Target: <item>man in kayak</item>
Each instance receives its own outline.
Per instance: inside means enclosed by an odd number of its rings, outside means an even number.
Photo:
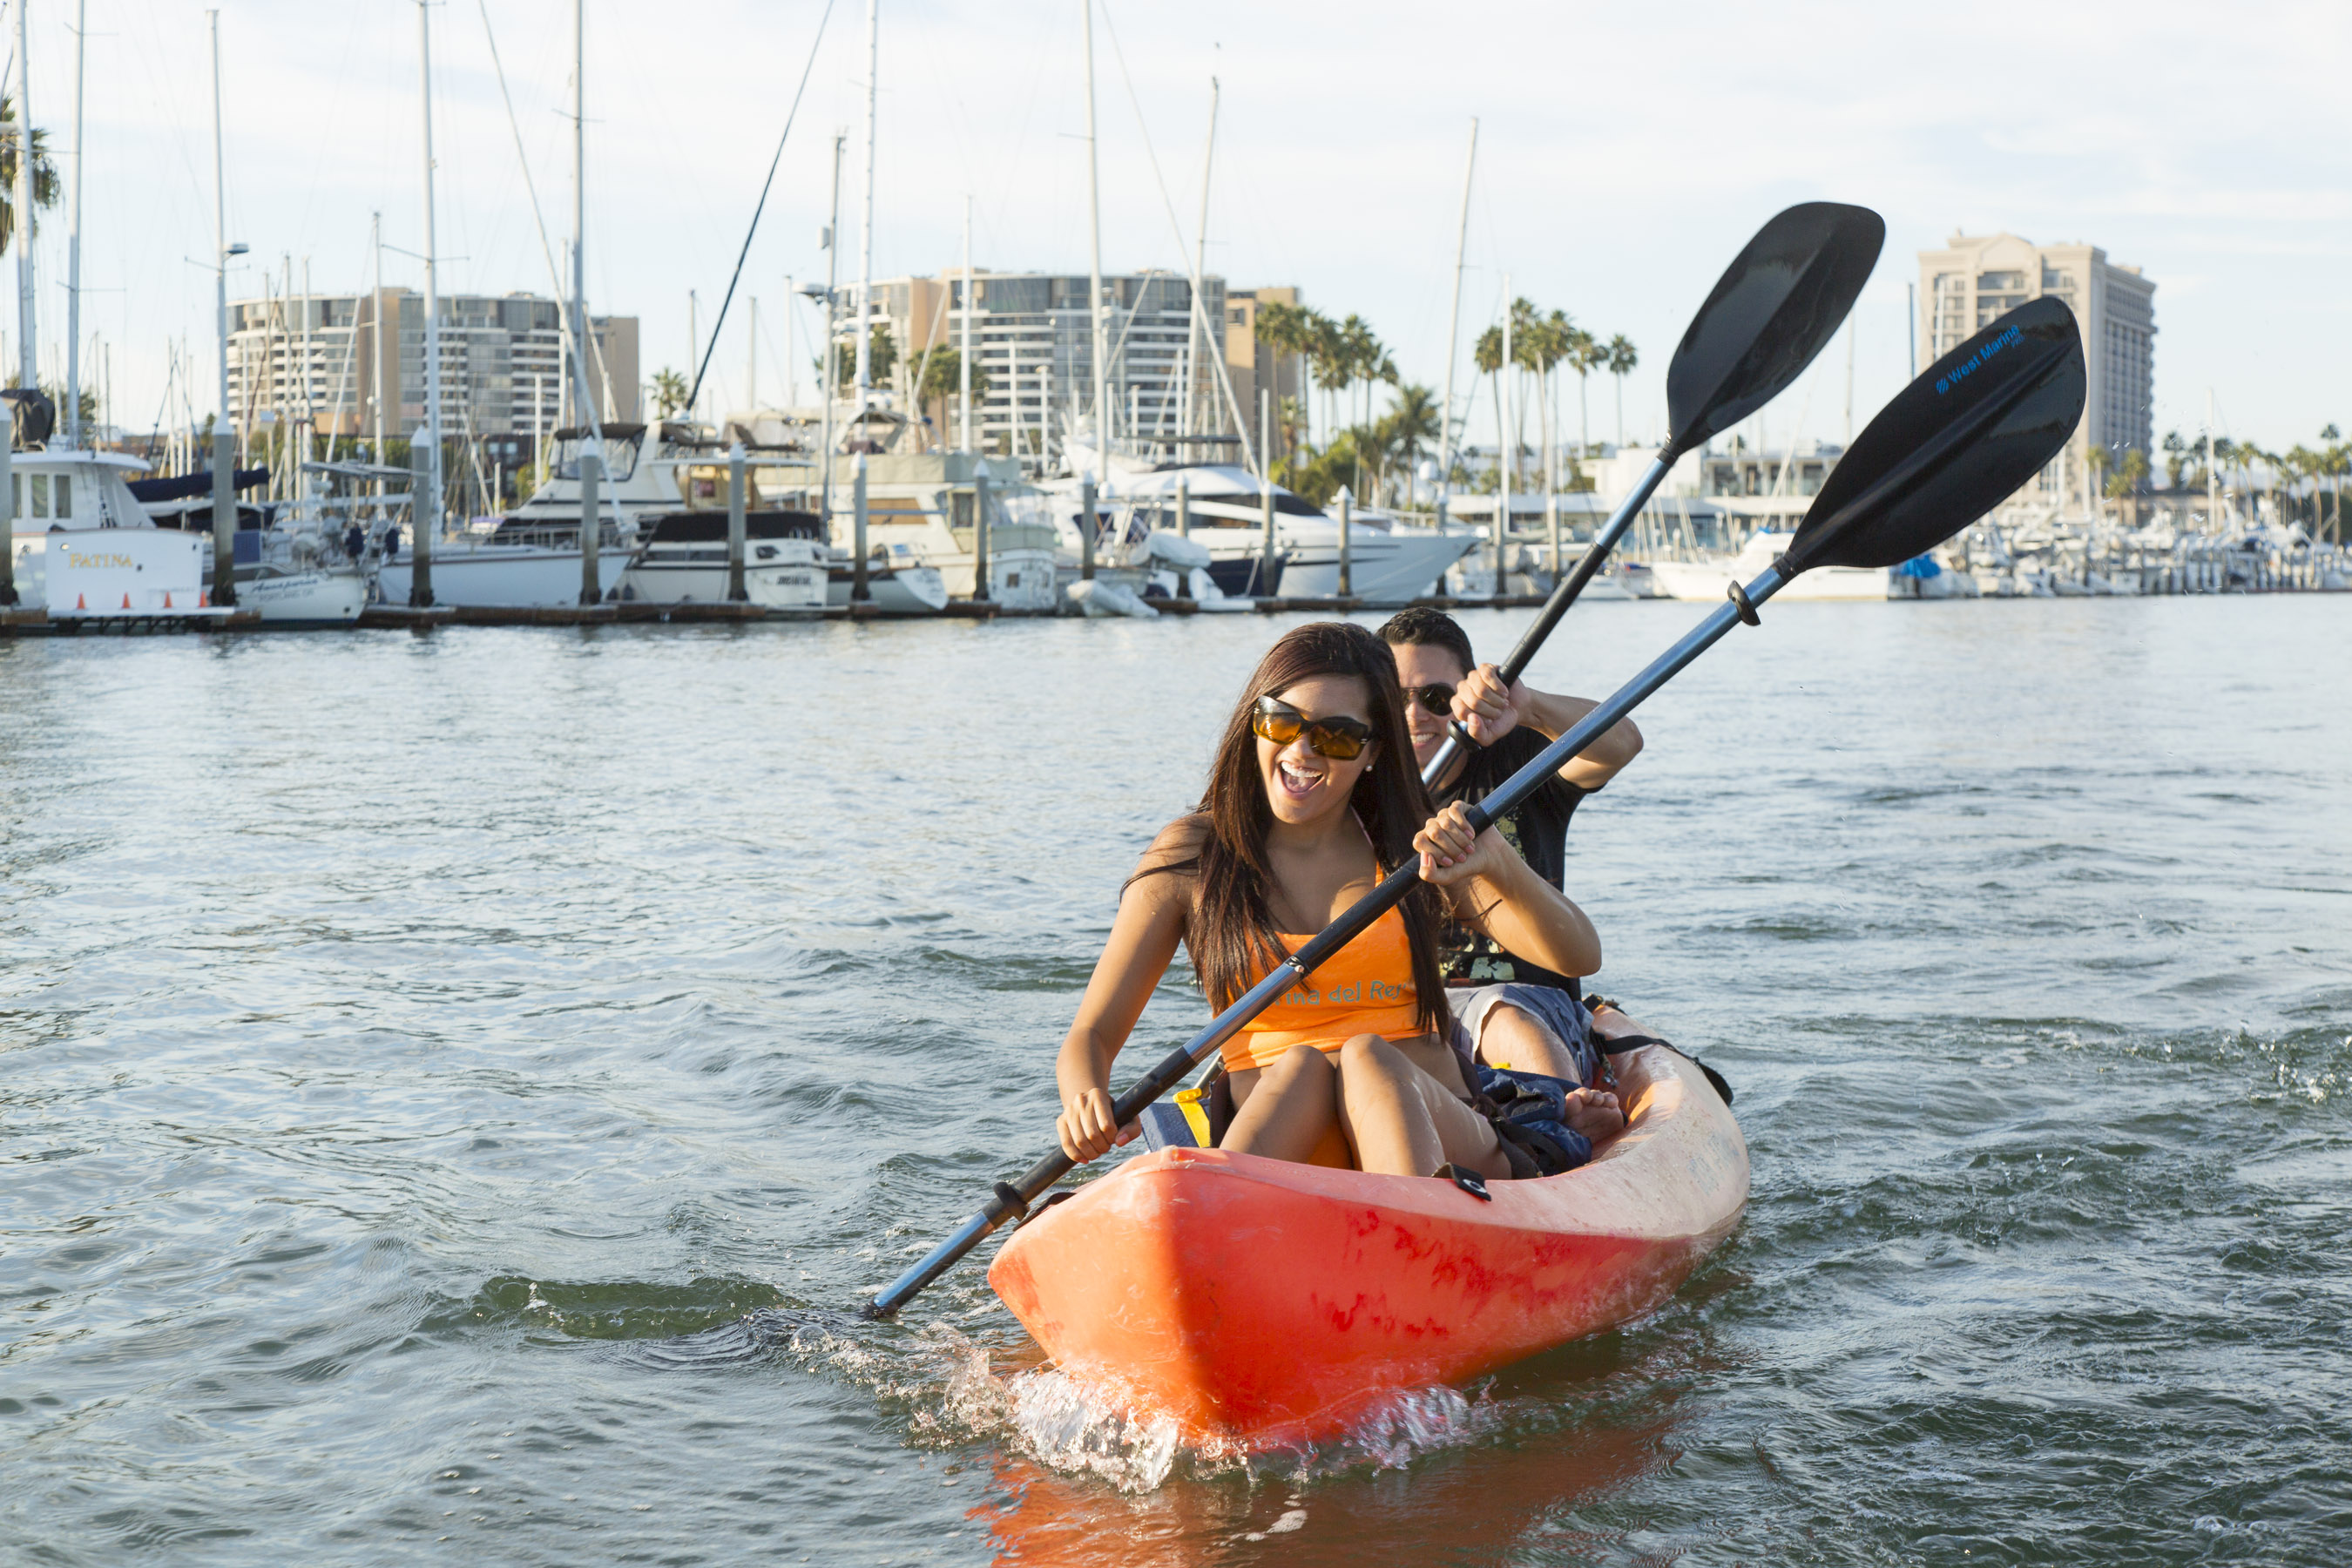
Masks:
[[[1417,764],[1423,766],[1440,751],[1454,721],[1465,726],[1476,746],[1457,756],[1431,791],[1439,806],[1479,802],[1597,706],[1589,700],[1534,690],[1522,680],[1505,687],[1497,665],[1476,663],[1467,634],[1453,618],[1435,609],[1413,606],[1391,617],[1380,630],[1395,658]],[[1597,1060],[1578,980],[1510,952],[1489,936],[1454,923],[1442,938],[1441,960],[1453,1010],[1486,1066],[1540,1073],[1580,1084],[1591,1081]],[[1627,719],[1566,763],[1497,827],[1528,867],[1553,887],[1565,884],[1565,834],[1579,802],[1606,784],[1639,753],[1643,741]],[[1624,1118],[1612,1094],[1591,1091],[1571,1100],[1571,1125],[1591,1138],[1622,1129]]]

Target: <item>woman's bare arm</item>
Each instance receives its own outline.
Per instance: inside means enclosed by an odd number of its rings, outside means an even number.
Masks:
[[[1056,1081],[1063,1108],[1056,1128],[1064,1152],[1081,1163],[1100,1156],[1118,1139],[1108,1092],[1108,1070],[1182,942],[1191,893],[1189,873],[1165,872],[1131,882],[1123,894],[1114,924],[1056,1059]],[[1202,827],[1190,817],[1164,828],[1138,865],[1139,872],[1188,859],[1196,852]]]

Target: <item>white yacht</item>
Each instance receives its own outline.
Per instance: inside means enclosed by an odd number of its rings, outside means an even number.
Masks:
[[[640,550],[621,580],[622,599],[660,604],[718,603],[729,598],[729,519],[726,511],[683,510],[640,520]],[[780,619],[821,617],[826,608],[828,576],[821,521],[812,513],[761,509],[745,513],[745,599]]]
[[[210,605],[206,585],[211,555],[209,537],[158,527],[129,489],[128,479],[147,466],[134,458],[110,453],[32,449],[11,455],[15,512],[10,559],[20,607],[45,609],[53,620],[131,615],[226,615]]]
[[[1649,574],[1662,595],[1679,600],[1709,602],[1723,599],[1734,580],[1744,584],[1764,571],[1795,537],[1791,531],[1766,531],[1754,534],[1736,555],[1685,562],[1655,559],[1649,563]],[[1801,600],[1885,600],[1890,596],[1888,570],[1825,566],[1805,572],[1774,595],[1775,602]]]
[[[989,597],[1004,609],[1047,610],[1057,605],[1055,536],[1048,525],[1024,521],[1007,510],[1001,490],[1022,484],[1016,460],[957,452],[882,453],[866,456],[867,549],[891,562],[936,569],[951,598],[972,599],[977,575],[973,523],[978,478],[984,472],[990,479],[987,551]],[[835,458],[833,531],[835,542],[847,547],[853,539],[854,457]]]
[[[382,532],[362,524],[355,552],[349,528],[361,520],[350,498],[336,494],[340,476],[353,470],[370,479],[391,478],[404,484],[407,471],[347,464],[304,464],[305,477],[327,485],[327,494],[310,493],[291,502],[268,505],[240,501],[233,552],[233,576],[238,608],[257,611],[266,625],[284,629],[328,629],[355,626],[371,593],[366,569],[366,542]],[[212,528],[214,505],[208,472],[173,478],[130,481],[129,488],[152,522],[163,528],[206,535]],[[239,483],[257,483],[268,475],[264,468],[237,473]],[[385,503],[373,496],[361,504],[373,511]],[[405,490],[393,503],[404,510]]]
[[[1277,563],[1270,581],[1265,582],[1263,489],[1255,477],[1235,465],[1173,468],[1118,479],[1121,500],[1131,503],[1154,530],[1174,530],[1176,492],[1180,483],[1189,487],[1192,538],[1210,550],[1212,579],[1226,595],[1279,595],[1299,598],[1328,598],[1339,595],[1339,530],[1337,521],[1284,487],[1273,486]],[[1433,593],[1444,573],[1478,542],[1474,531],[1413,529],[1369,510],[1350,518],[1349,558],[1351,595],[1370,605],[1401,605]]]

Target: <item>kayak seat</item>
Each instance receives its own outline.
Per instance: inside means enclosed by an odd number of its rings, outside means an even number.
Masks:
[[[1137,1118],[1140,1134],[1148,1149],[1155,1152],[1168,1148],[1214,1148],[1233,1119],[1234,1106],[1229,1079],[1222,1071],[1210,1085],[1183,1088],[1167,1099],[1146,1107]]]

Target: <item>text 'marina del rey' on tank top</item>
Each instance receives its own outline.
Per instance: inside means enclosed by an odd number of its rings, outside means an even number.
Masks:
[[[1392,907],[1313,973],[1224,1042],[1222,1058],[1229,1072],[1265,1068],[1297,1045],[1308,1045],[1326,1052],[1337,1051],[1349,1037],[1370,1033],[1394,1041],[1423,1033],[1409,937],[1401,910]],[[1284,952],[1293,953],[1312,939],[1312,934],[1280,933]]]

